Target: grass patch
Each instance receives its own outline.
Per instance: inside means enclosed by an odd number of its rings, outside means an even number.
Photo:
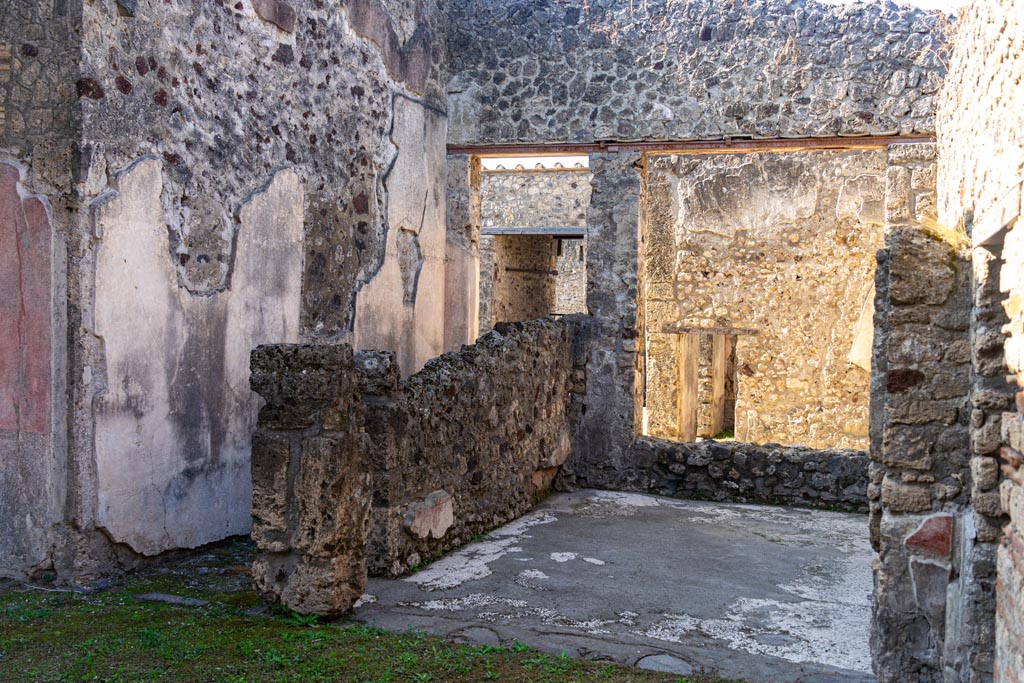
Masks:
[[[10,584],[0,587],[0,681],[24,683],[87,681],[114,683],[164,681],[199,683],[341,683],[476,683],[480,681],[545,682],[728,683],[721,678],[699,675],[687,678],[539,653],[515,641],[510,647],[462,646],[416,632],[392,633],[350,621],[327,622],[281,610],[257,610],[258,598],[248,588],[229,590],[215,580],[199,582],[191,571],[167,571],[122,582],[110,589],[89,594],[44,591]],[[134,595],[157,592],[209,600],[207,607],[183,607],[135,600]]]
[[[713,437],[712,436],[712,440],[717,441],[736,441],[734,429],[726,429],[721,432]]]

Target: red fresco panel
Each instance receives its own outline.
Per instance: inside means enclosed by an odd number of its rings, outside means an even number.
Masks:
[[[0,163],[0,430],[17,430],[43,434],[49,432],[50,411],[51,359],[51,226],[44,202],[35,198],[22,199],[17,189],[20,172],[16,166]]]

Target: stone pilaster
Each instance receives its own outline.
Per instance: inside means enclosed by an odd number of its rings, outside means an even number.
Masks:
[[[633,487],[640,475],[630,447],[641,426],[641,399],[639,320],[638,275],[640,245],[642,158],[635,153],[602,153],[590,155],[592,192],[588,218],[587,307],[593,321],[577,345],[578,364],[585,371],[586,393],[575,397],[576,425],[572,466],[581,484],[590,486]]]
[[[935,220],[934,145],[890,146],[888,157],[885,248],[878,253],[872,368],[870,522],[872,542],[879,555],[876,565],[871,645],[879,683],[902,681],[929,683],[943,680],[943,652],[946,645],[949,596],[957,591],[955,551],[963,535],[962,514],[968,497],[965,487],[969,457],[970,315],[970,269],[964,244],[957,235],[939,229]]]
[[[275,345],[256,348],[251,355],[252,388],[266,400],[252,444],[253,516],[252,537],[258,549],[252,568],[256,590],[268,601],[278,602],[299,613],[337,616],[349,610],[365,589],[367,578],[366,546],[369,535],[372,492],[370,460],[364,430],[363,377],[355,368],[352,348],[345,345]]]
[[[445,302],[444,343],[445,351],[453,351],[476,340],[479,331],[480,229],[481,198],[480,191],[480,159],[470,155],[449,155],[447,159],[446,210]]]

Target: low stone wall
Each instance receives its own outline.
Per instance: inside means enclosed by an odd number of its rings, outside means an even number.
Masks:
[[[641,436],[633,446],[638,462],[648,472],[650,492],[675,497],[746,503],[783,504],[867,512],[868,458],[866,452],[846,449],[820,450],[801,447],[708,441],[681,443]]]
[[[336,615],[348,611],[365,588],[368,573],[397,576],[521,515],[547,494],[571,447],[568,417],[573,365],[572,347],[578,318],[501,324],[473,345],[431,360],[422,371],[402,381],[393,351],[354,351],[347,345],[275,345],[256,348],[251,355],[251,387],[266,400],[253,441],[253,538],[259,551],[253,569],[257,590],[269,601],[280,602],[297,612]]]
[[[543,320],[498,325],[473,345],[431,360],[422,371],[400,382],[390,352],[359,352],[356,359],[367,379],[367,432],[370,440],[374,474],[373,524],[368,555],[370,573],[397,576],[520,515],[550,491],[551,482],[570,450],[568,411],[575,319]]]

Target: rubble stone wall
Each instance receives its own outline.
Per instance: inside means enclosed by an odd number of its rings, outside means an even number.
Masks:
[[[644,157],[633,153],[595,153],[590,156],[592,194],[587,217],[587,305],[589,324],[582,329],[574,346],[574,378],[571,422],[573,426],[573,457],[567,465],[568,479],[583,486],[641,490],[643,476],[630,449],[642,425],[642,393],[643,303],[638,284],[642,275],[643,260],[641,235],[644,183]]]
[[[561,253],[557,256],[556,267],[556,288],[554,313],[562,314],[586,313],[586,238],[560,240]]]
[[[651,493],[682,498],[745,503],[780,504],[867,512],[868,457],[866,452],[846,449],[822,450],[799,447],[728,442],[703,441],[695,443],[681,443],[641,436],[632,447],[638,463],[647,470],[648,481],[647,488]]]
[[[1011,0],[991,0],[971,4],[963,9],[954,38],[954,50],[939,106],[939,203],[941,224],[971,234],[974,296],[970,340],[974,372],[971,385],[970,502],[968,530],[961,542],[963,601],[957,625],[964,635],[962,646],[946,664],[965,680],[1016,683],[1024,679],[1024,525],[1024,400],[1024,353],[1022,314],[1024,259],[1021,192],[1024,181],[1024,96],[1024,7]]]
[[[528,0],[456,0],[450,4],[450,142],[457,144],[541,141],[589,142],[597,140],[713,139],[732,136],[789,137],[867,133],[925,133],[934,131],[935,96],[941,85],[944,18],[893,3],[820,4],[810,0],[749,0],[745,2],[592,0],[584,5],[572,0],[539,3]]]
[[[368,563],[372,574],[400,575],[522,514],[548,493],[559,467],[570,454],[569,402],[573,368],[572,350],[577,321],[570,317],[557,322],[549,319],[498,325],[473,345],[431,360],[419,373],[399,382],[391,354],[360,351],[356,359],[367,378],[367,434],[369,438],[374,472],[373,526]]]
[[[886,153],[881,150],[654,157],[648,161],[645,303],[646,314],[648,434],[677,439],[679,372],[675,334],[664,333],[665,326],[681,325],[692,329],[736,329],[736,382],[735,433],[738,441],[754,443],[776,442],[818,448],[867,448],[869,360],[875,250],[882,245]]]
[[[370,453],[364,428],[363,376],[358,372],[350,345],[301,345],[260,346],[251,352],[251,387],[267,401],[259,414],[259,426],[252,441],[252,537],[258,550],[252,569],[256,589],[265,600],[281,603],[298,613],[336,616],[348,611],[363,593],[367,580],[366,546],[369,535],[372,492]]]
[[[261,594],[303,613],[337,614],[348,610],[361,593],[368,573],[398,576],[519,516],[546,495],[570,450],[569,406],[573,366],[573,345],[580,318],[568,317],[560,321],[538,320],[497,326],[474,344],[431,360],[422,371],[402,380],[393,351],[354,351],[347,345],[280,344],[258,347],[252,354],[252,386],[266,401],[253,442],[253,537],[260,552],[253,571]]]

